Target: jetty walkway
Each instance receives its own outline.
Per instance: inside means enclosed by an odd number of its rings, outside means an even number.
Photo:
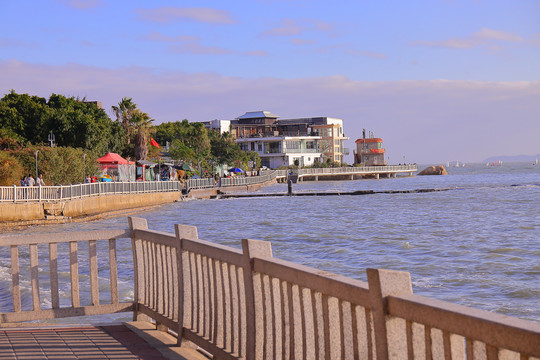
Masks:
[[[199,198],[216,198],[220,194],[242,191],[252,191],[277,182],[313,180],[348,180],[362,177],[379,178],[380,176],[395,177],[399,174],[413,174],[417,169],[416,165],[397,165],[399,166],[350,167],[260,171],[258,176],[237,176],[220,178],[217,182],[214,178],[190,179],[186,181],[114,182],[100,182],[96,183],[53,186],[0,186],[0,227],[67,222],[74,218],[94,216],[103,216],[108,213],[132,209],[137,209],[174,202],[188,197]]]
[[[367,269],[367,283],[272,257],[271,242],[243,239],[241,250],[199,239],[196,227],[177,224],[173,233],[149,230],[145,218],[128,218],[129,229],[91,231],[71,233],[0,236],[0,247],[5,247],[10,257],[0,259],[11,272],[11,300],[13,307],[0,313],[0,329],[20,323],[70,317],[128,312],[133,314],[133,321],[124,325],[130,329],[134,323],[142,329],[172,337],[173,341],[156,347],[163,355],[165,350],[181,352],[189,359],[209,354],[216,359],[395,359],[540,359],[540,324],[445,302],[413,294],[410,273],[379,269]],[[125,250],[133,256],[133,298],[120,300],[119,293],[117,240],[131,238],[131,248]],[[49,337],[32,335],[33,330],[0,330],[0,349],[8,349],[28,336],[27,350],[46,347]],[[102,338],[104,329],[90,330],[85,338],[97,343],[102,339],[110,343],[99,350],[111,358],[120,347],[117,340]],[[54,349],[77,348],[80,337],[64,336]],[[59,259],[69,259],[69,276],[59,276]],[[88,291],[80,292],[82,277],[89,280]],[[67,287],[69,299],[60,298],[59,290]],[[96,252],[98,242],[109,250]],[[30,327],[37,327],[37,323],[25,323]]]

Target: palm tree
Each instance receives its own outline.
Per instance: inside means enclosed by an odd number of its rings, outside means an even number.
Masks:
[[[116,121],[120,123],[124,129],[126,133],[127,139],[127,144],[131,144],[131,136],[133,132],[132,124],[132,120],[133,114],[137,111],[137,104],[133,103],[132,98],[123,97],[121,101],[118,104],[118,106],[112,106],[112,110],[116,116]]]
[[[135,158],[138,160],[146,160],[148,153],[148,145],[150,132],[152,128],[152,123],[154,120],[150,118],[148,114],[141,111],[137,109],[132,114],[130,121],[130,127],[135,135],[135,141],[134,146]]]

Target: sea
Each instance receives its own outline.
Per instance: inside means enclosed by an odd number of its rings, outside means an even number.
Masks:
[[[366,195],[314,196],[274,196],[184,201],[161,206],[136,215],[147,219],[150,229],[174,233],[174,223],[197,226],[200,239],[238,248],[242,238],[271,241],[274,257],[365,281],[367,267],[405,271],[411,274],[414,293],[454,303],[533,321],[540,322],[540,166],[529,163],[505,163],[499,166],[487,166],[483,164],[467,164],[463,167],[448,167],[448,176],[420,176],[340,181],[301,182],[293,185],[293,192],[335,193],[361,190],[388,191]],[[66,232],[101,229],[127,228],[127,218],[123,216],[99,221],[35,227],[2,235],[23,234],[36,235],[49,232]],[[119,242],[120,295],[123,300],[132,300],[132,257],[129,240]],[[10,288],[9,249],[0,249],[0,311],[11,311]],[[42,301],[43,308],[50,307],[47,289],[47,248],[39,247]],[[69,304],[69,264],[67,256],[61,257],[59,266],[60,276],[67,284],[60,288],[62,303]],[[24,264],[28,262],[27,250],[21,248],[21,266],[23,307],[31,307],[28,275],[23,274]],[[281,195],[287,192],[287,184],[274,184],[252,193]],[[128,315],[106,315],[104,322],[130,319]],[[84,264],[80,266],[81,282],[89,282]],[[89,286],[81,284],[81,297],[89,299]],[[107,245],[98,243],[98,252],[107,257]],[[106,300],[108,288],[104,285],[100,288],[102,299]],[[100,285],[106,284],[107,272],[102,269]],[[421,189],[439,189],[433,192],[414,192]],[[389,189],[412,192],[389,193]],[[81,245],[79,257],[85,251]]]

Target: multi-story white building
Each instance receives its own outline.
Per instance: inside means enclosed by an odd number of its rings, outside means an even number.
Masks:
[[[328,161],[335,162],[343,162],[343,156],[348,154],[348,149],[343,148],[343,142],[349,138],[344,136],[342,119],[327,117],[299,118],[295,119],[281,119],[268,111],[252,111],[230,121],[229,131],[243,151],[255,151],[259,153],[263,166],[274,168],[293,165],[308,166]],[[210,122],[207,126],[211,128],[215,128]]]

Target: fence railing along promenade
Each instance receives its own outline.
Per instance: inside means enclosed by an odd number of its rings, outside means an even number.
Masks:
[[[183,183],[176,181],[140,181],[136,182],[100,182],[70,185],[48,186],[0,186],[0,202],[31,202],[60,201],[77,199],[95,196],[122,194],[132,194],[158,192],[182,191],[183,187]]]
[[[270,170],[262,171],[260,176],[236,176],[228,178],[221,178],[217,184],[213,178],[190,179],[183,183],[179,181],[100,182],[96,183],[53,186],[35,186],[31,187],[19,186],[0,186],[0,202],[39,202],[71,200],[94,196],[99,196],[115,194],[131,194],[176,191],[213,188],[218,187],[245,186],[263,183],[278,178],[286,178],[291,170]],[[399,165],[395,166],[359,167],[324,168],[298,169],[293,171],[300,176],[315,175],[365,174],[378,173],[412,172],[417,170],[416,165]]]
[[[147,317],[154,320],[159,330],[172,330],[178,334],[178,344],[184,339],[190,340],[219,359],[522,359],[540,358],[540,324],[452,304],[413,294],[410,276],[407,272],[367,269],[367,283],[274,258],[270,242],[243,239],[241,250],[198,239],[197,228],[178,224],[173,234],[148,229],[145,219],[129,218],[130,230],[111,230],[25,236],[0,237],[0,247],[10,247],[10,259],[0,259],[11,270],[13,311],[0,313],[0,328],[8,323],[83,315],[133,311],[134,319],[141,320]],[[124,237],[131,237],[134,274],[134,298],[132,302],[119,302],[116,241]],[[62,242],[69,244],[69,280],[58,275],[59,246]],[[83,264],[89,268],[90,286],[89,299],[81,299],[79,270]],[[32,299],[32,309],[23,309],[21,302],[23,280],[21,274],[30,274],[30,289],[24,289]],[[70,281],[70,305],[58,300],[61,281]],[[45,251],[48,244],[48,264],[40,264],[38,250]],[[79,255],[79,243],[87,243],[88,257]],[[108,242],[107,251],[96,252],[96,242]],[[42,307],[44,297],[50,297],[50,310]],[[51,289],[43,289],[39,283],[44,277]],[[29,261],[29,265],[24,269],[20,264]],[[107,289],[107,294],[100,294],[100,289]]]

